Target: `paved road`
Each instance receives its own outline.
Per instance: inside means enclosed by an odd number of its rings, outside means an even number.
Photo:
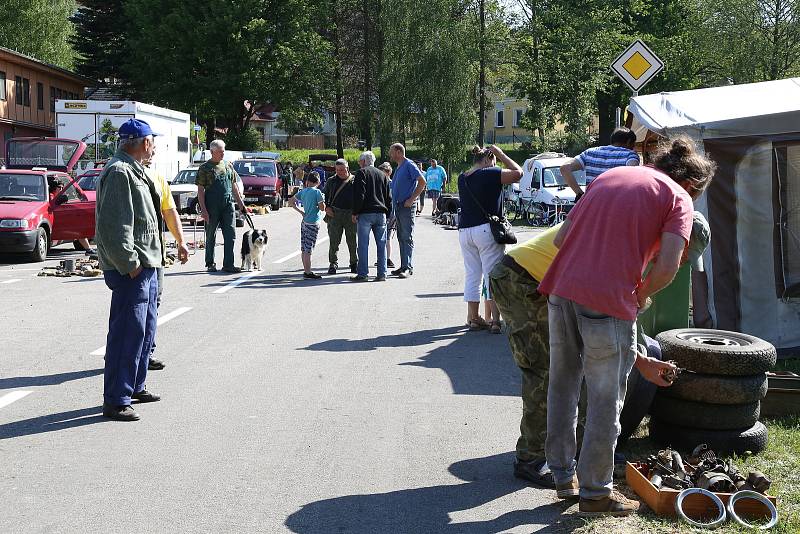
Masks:
[[[510,475],[520,410],[519,381],[505,336],[465,332],[461,288],[463,273],[456,232],[432,225],[428,217],[418,220],[416,273],[411,279],[359,284],[348,283],[349,273],[313,281],[302,281],[299,255],[290,256],[299,245],[299,217],[289,209],[255,218],[271,234],[265,272],[242,276],[204,273],[202,251],[185,266],[168,268],[157,355],[168,364],[165,370],[149,374],[147,387],[163,396],[162,402],[140,406],[141,422],[115,423],[101,417],[103,356],[110,293],[101,279],[35,277],[39,264],[0,264],[0,459],[0,532],[295,532],[299,533],[378,532],[459,533],[561,531],[556,521],[564,508],[548,492],[525,486]],[[78,255],[64,245],[53,250],[47,263]],[[326,242],[314,254],[315,267],[327,268]]]

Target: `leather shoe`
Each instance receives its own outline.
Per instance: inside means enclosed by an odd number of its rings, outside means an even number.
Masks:
[[[552,473],[547,465],[545,459],[540,459],[529,461],[522,461],[517,459],[514,464],[514,475],[515,477],[529,481],[538,486],[550,489],[555,489],[556,485]]]
[[[164,369],[165,365],[162,361],[151,357],[148,363],[148,370],[160,370]]]
[[[140,403],[156,402],[161,400],[161,396],[157,395],[145,389],[140,392],[131,394],[131,399],[136,400]]]
[[[223,267],[223,271],[227,273],[231,273],[235,274],[240,273],[242,272],[241,268],[233,266],[234,267]]]
[[[130,405],[115,406],[104,404],[103,407],[103,416],[118,421],[136,421],[140,419],[140,417]]]
[[[338,265],[336,264],[331,264],[328,269],[327,274],[331,275],[335,275],[337,273]]]
[[[215,264],[211,264],[206,267],[207,272],[217,272],[218,270]]]
[[[355,264],[350,266],[350,273],[353,274],[357,274],[357,264],[356,266]]]

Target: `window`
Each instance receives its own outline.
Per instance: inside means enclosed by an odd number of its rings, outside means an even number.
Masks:
[[[57,87],[56,92],[56,96],[57,100],[63,99],[63,93],[61,89]]]
[[[515,109],[514,111],[514,115],[513,126],[515,127],[519,127],[522,121],[523,116],[524,114],[524,110],[522,109]]]
[[[6,76],[5,72],[0,71],[0,100],[7,100],[6,87]]]
[[[56,88],[51,86],[50,89],[50,106],[51,112],[55,112],[56,89]]]
[[[180,135],[177,139],[177,147],[179,152],[188,152],[189,150],[189,141],[188,137],[180,137]]]
[[[37,109],[42,110],[44,109],[44,88],[43,83],[37,82]]]
[[[23,96],[22,89],[23,91],[22,82],[22,76],[15,76],[15,101],[16,105],[23,105]]]
[[[495,122],[496,127],[500,128],[504,127],[504,111],[502,110],[497,110],[496,113],[496,124]]]
[[[30,83],[29,79],[23,77],[23,104],[26,108],[31,106],[30,91]]]

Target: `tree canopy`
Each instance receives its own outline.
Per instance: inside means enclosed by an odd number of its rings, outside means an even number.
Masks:
[[[75,0],[4,0],[3,19],[0,29],[0,45],[43,61],[65,68],[73,67],[74,52],[68,41],[75,30],[69,19],[77,8]]]

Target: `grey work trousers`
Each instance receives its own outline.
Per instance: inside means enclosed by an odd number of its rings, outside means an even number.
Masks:
[[[545,447],[546,458],[556,483],[564,484],[571,480],[577,469],[581,499],[600,499],[610,495],[613,485],[614,450],[620,430],[619,416],[625,400],[627,380],[636,358],[635,351],[636,323],[605,315],[552,294],[548,301],[548,316],[550,343],[550,362],[547,407],[547,435]],[[576,464],[576,427],[582,379],[586,382],[587,412],[580,458]]]

